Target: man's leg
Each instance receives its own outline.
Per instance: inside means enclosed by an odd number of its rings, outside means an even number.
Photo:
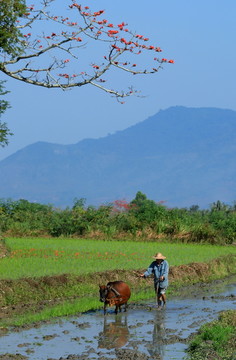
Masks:
[[[160,299],[163,303],[163,307],[165,307],[166,303],[166,288],[161,288],[160,291]]]
[[[166,303],[166,295],[167,294],[163,293],[161,295],[163,303],[163,307],[165,307]]]
[[[160,306],[161,308],[162,302],[162,295],[160,291],[160,290],[159,286],[156,292],[157,300],[158,309]]]
[[[156,303],[159,308],[161,305],[161,297],[159,285],[158,283],[154,283],[154,285],[156,296]]]
[[[162,305],[162,296],[160,295],[158,295],[158,307],[161,307]]]

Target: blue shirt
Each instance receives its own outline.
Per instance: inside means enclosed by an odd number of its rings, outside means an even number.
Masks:
[[[145,273],[144,272],[144,277],[147,277],[152,274],[154,275],[154,281],[155,283],[159,281],[160,276],[164,276],[164,280],[162,281],[160,281],[160,287],[162,288],[166,288],[168,285],[168,281],[169,265],[167,261],[165,260],[164,260],[158,265],[159,264],[155,261],[153,261],[150,265]]]

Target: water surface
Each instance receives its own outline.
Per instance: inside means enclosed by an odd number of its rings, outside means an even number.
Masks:
[[[0,354],[20,354],[27,356],[29,360],[65,359],[73,353],[82,359],[113,359],[121,356],[118,349],[142,353],[148,359],[153,358],[163,360],[182,359],[186,356],[187,339],[190,334],[197,331],[202,324],[218,317],[220,310],[235,309],[236,278],[232,277],[229,282],[221,282],[211,285],[203,285],[197,288],[197,293],[189,291],[187,295],[183,294],[182,298],[174,298],[169,301],[165,310],[158,311],[153,300],[130,308],[127,313],[121,313],[116,316],[111,309],[105,318],[102,311],[88,313],[81,316],[63,319],[56,323],[18,332],[12,332],[0,338]],[[125,352],[121,358],[125,358]]]

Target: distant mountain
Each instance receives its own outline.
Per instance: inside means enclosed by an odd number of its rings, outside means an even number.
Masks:
[[[62,145],[40,142],[26,147],[0,162],[0,197],[16,199],[20,198],[42,203],[47,203],[63,207],[72,205],[74,198],[87,198],[86,205],[98,205],[120,199],[130,200],[134,198],[137,191],[141,191],[154,201],[165,200],[168,207],[183,207],[195,204],[206,207],[211,203],[218,200],[231,203],[236,199],[236,111],[213,108],[196,108],[172,107],[166,110],[161,110],[155,115],[127,129],[99,139],[87,139],[72,145]]]

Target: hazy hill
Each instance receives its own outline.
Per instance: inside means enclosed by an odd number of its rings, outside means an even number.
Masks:
[[[100,139],[89,139],[81,141],[73,145],[62,145],[40,142],[26,147],[0,162],[0,197],[16,199],[22,198],[43,203],[49,203],[59,206],[71,206],[75,197],[87,199],[87,205],[92,204],[97,205],[119,199],[131,200],[139,190],[155,201],[166,200],[166,205],[182,207],[197,204],[204,207],[217,200],[232,203],[236,198],[236,111],[212,108],[195,108],[173,107],[166,110],[162,110],[155,115],[127,129]]]

